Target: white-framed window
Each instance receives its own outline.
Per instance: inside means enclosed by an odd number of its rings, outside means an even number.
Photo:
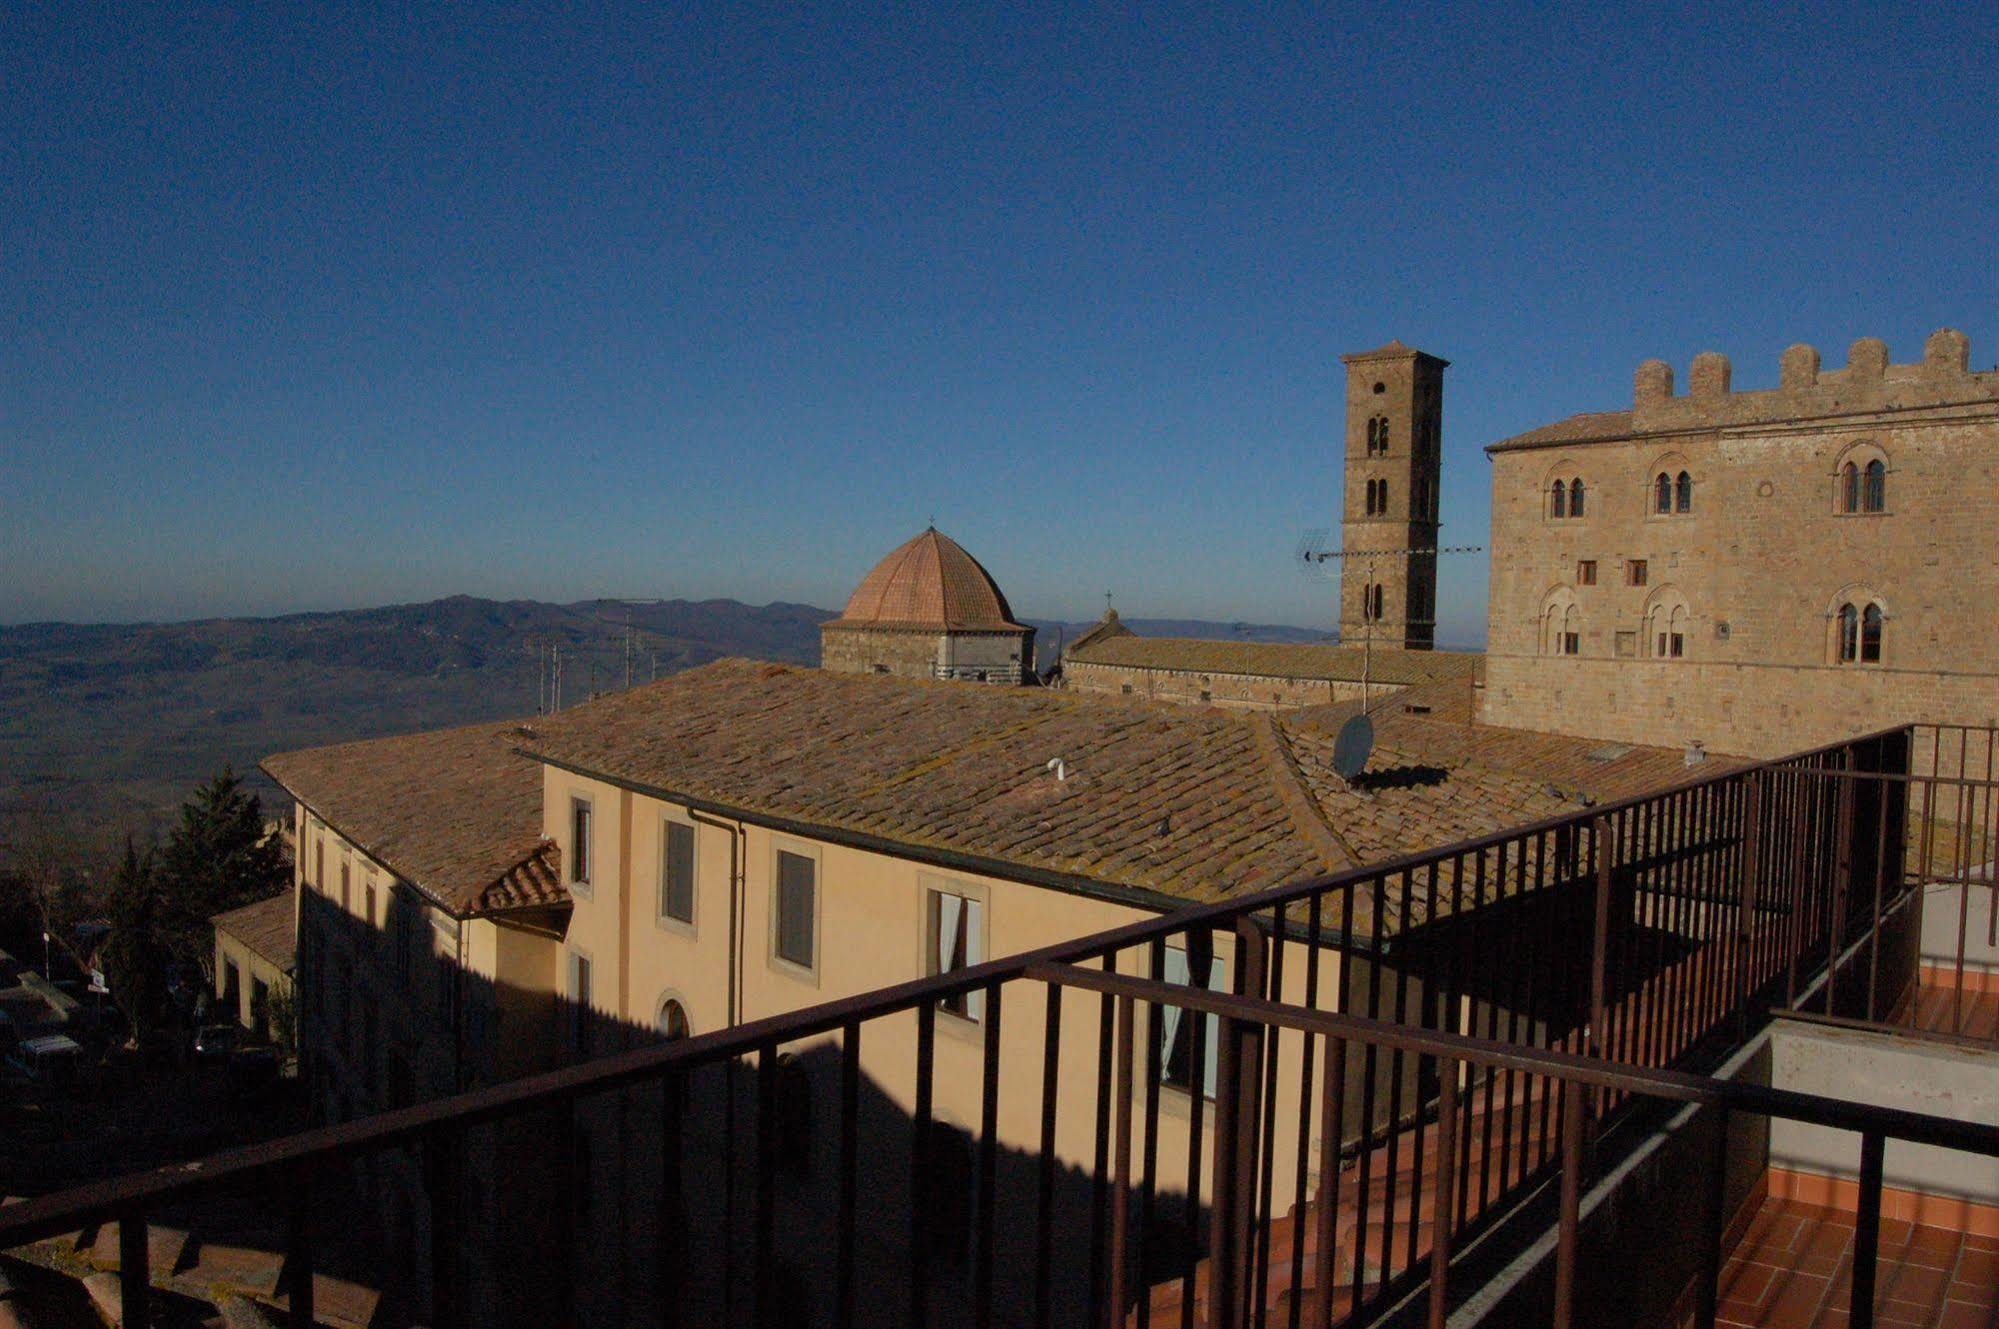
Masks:
[[[926,972],[932,976],[954,973],[985,961],[985,901],[946,888],[926,888]],[[939,1002],[940,1009],[973,1022],[983,1018],[983,992],[974,991],[950,995]]]
[[[1157,1009],[1161,1083],[1191,1092],[1194,1084],[1197,1031],[1201,1057],[1199,1073],[1203,1097],[1213,1098],[1217,1091],[1220,1037],[1219,1016],[1194,1016],[1180,1007],[1166,1006]],[[1200,988],[1217,993],[1229,992],[1228,964],[1221,956],[1169,945],[1163,949],[1161,980],[1168,984]]]
[[[659,885],[657,906],[658,918],[692,928],[695,922],[696,828],[691,823],[667,817],[662,824]]]
[[[793,969],[816,975],[818,921],[817,860],[807,854],[779,848],[775,855],[772,892],[771,952],[773,960]]]
[[[569,881],[571,885],[583,887],[587,893],[593,867],[593,809],[590,801],[580,797],[571,797],[571,847],[569,857]]]

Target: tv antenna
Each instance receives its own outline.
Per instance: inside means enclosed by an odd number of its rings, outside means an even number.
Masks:
[[[1373,585],[1377,560],[1393,557],[1435,557],[1483,552],[1483,546],[1434,546],[1347,550],[1327,549],[1328,533],[1325,529],[1308,530],[1301,538],[1295,556],[1302,571],[1321,580],[1336,579],[1347,561],[1358,561],[1365,570],[1366,585]],[[1362,706],[1359,718],[1365,718],[1370,708],[1372,646],[1376,621],[1371,603],[1363,606],[1363,633]],[[1367,728],[1367,746],[1372,747],[1372,723]],[[1434,608],[1432,604],[1430,626],[1435,634]]]

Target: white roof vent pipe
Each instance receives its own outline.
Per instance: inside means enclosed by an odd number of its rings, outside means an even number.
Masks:
[[[1060,757],[1049,759],[1045,768],[1054,773],[1058,782],[1066,782],[1067,774],[1066,761]]]

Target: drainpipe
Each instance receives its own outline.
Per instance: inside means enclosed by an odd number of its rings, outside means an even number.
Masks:
[[[741,941],[744,883],[746,872],[746,832],[741,822],[716,818],[689,808],[689,817],[697,823],[726,831],[730,837],[728,940],[729,953],[726,1003],[726,1025],[733,1029],[741,1020]]]

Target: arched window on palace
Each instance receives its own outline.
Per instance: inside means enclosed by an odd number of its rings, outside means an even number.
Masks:
[[[1676,590],[1663,586],[1649,598],[1645,612],[1644,652],[1652,659],[1681,659],[1688,654],[1692,633],[1691,614],[1684,597]]]
[[[1654,483],[1654,509],[1656,513],[1663,514],[1671,513],[1672,507],[1672,480],[1667,472],[1659,472]]]
[[[684,1008],[678,1000],[669,998],[662,1002],[656,1021],[656,1031],[665,1041],[676,1041],[687,1038],[690,1034],[690,1025]]]
[[[1885,464],[1878,459],[1868,461],[1862,472],[1861,497],[1861,510],[1870,513],[1879,513],[1885,511]]]
[[[1541,627],[1541,649],[1543,654],[1574,656],[1580,654],[1581,616],[1572,591],[1564,586],[1552,593],[1544,603]]]
[[[1571,481],[1569,493],[1569,505],[1568,516],[1573,517],[1581,517],[1585,515],[1585,484],[1579,476]]]
[[[1836,663],[1844,665],[1881,663],[1885,615],[1879,602],[1847,600],[1839,606],[1835,619],[1836,647]]]
[[[1683,470],[1677,474],[1675,485],[1675,510],[1679,513],[1691,512],[1692,482],[1689,472]]]
[[[1551,504],[1550,515],[1555,518],[1563,518],[1568,515],[1567,506],[1567,486],[1563,480],[1558,479],[1553,482],[1551,493]]]

